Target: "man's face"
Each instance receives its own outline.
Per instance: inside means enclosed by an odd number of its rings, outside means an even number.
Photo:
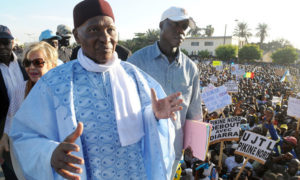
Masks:
[[[234,155],[235,157],[235,162],[240,163],[238,164],[243,163],[244,159],[243,156],[241,156],[236,154]]]
[[[5,63],[10,61],[12,54],[13,44],[13,40],[1,38],[0,41],[0,63]]]
[[[113,57],[114,52],[117,44],[118,38],[116,28],[114,22],[112,18],[107,16],[96,16],[88,20],[78,28],[74,30],[74,36],[76,40],[81,46],[84,54],[99,64],[104,64]]]
[[[59,44],[58,40],[56,39],[46,39],[48,40],[43,40],[48,43],[57,50],[58,50]]]
[[[66,37],[62,37],[61,41],[60,39],[59,42],[60,46],[65,46],[66,47],[70,45],[70,36]]]
[[[160,26],[161,32],[160,37],[160,41],[168,42],[165,44],[169,44],[172,47],[179,47],[185,38],[185,32],[187,29],[189,24],[189,20],[185,20],[177,22],[172,21],[168,19],[167,19],[161,23]]]

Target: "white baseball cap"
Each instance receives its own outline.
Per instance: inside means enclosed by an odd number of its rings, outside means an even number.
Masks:
[[[176,7],[171,7],[169,8],[163,12],[160,22],[165,21],[163,20],[169,19],[176,22],[184,20],[189,20],[189,27],[193,29],[196,27],[195,21],[189,16],[187,12],[184,8]]]

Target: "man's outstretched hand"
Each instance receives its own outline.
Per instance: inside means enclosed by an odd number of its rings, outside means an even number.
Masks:
[[[159,99],[157,98],[155,90],[152,88],[151,89],[152,107],[154,114],[157,119],[163,119],[170,118],[174,120],[176,120],[176,116],[175,112],[178,111],[182,110],[182,106],[179,105],[184,101],[181,99],[177,99],[181,94],[180,92],[174,93],[170,95],[163,99]]]
[[[82,158],[72,155],[71,152],[74,151],[78,152],[80,148],[79,147],[79,146],[74,143],[77,138],[80,137],[83,131],[83,125],[80,121],[75,131],[70,134],[63,142],[59,144],[53,152],[52,154],[51,161],[51,165],[58,174],[67,179],[74,180],[79,180],[80,178],[79,176],[71,174],[74,173],[78,173],[76,174],[82,173],[82,169],[74,165],[75,164],[82,164],[85,162]]]

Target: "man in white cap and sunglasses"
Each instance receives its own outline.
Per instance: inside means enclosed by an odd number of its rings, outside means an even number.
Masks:
[[[173,174],[175,173],[177,165],[182,154],[183,144],[183,131],[182,127],[184,126],[186,119],[202,120],[202,111],[200,95],[199,72],[196,66],[185,54],[181,52],[179,47],[185,38],[186,33],[188,28],[195,28],[195,23],[184,8],[176,7],[171,7],[162,14],[159,26],[160,28],[160,40],[152,45],[146,47],[134,53],[128,60],[130,62],[142,69],[160,83],[167,95],[171,94],[177,91],[182,92],[183,104],[182,102],[183,110],[176,113],[178,121],[174,121],[176,135],[174,144],[176,155],[176,159],[173,166]]]

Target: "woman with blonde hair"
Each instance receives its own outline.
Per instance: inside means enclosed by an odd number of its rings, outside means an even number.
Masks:
[[[29,79],[26,83],[25,93],[25,97],[26,97],[34,85],[41,77],[42,76],[57,65],[58,54],[55,48],[54,48],[49,44],[45,42],[41,41],[43,42],[36,43],[31,45],[25,54],[23,62],[23,65],[29,77]]]
[[[3,135],[0,141],[0,155],[4,151],[9,151],[8,135],[11,128],[12,120],[16,112],[17,112],[26,96],[27,96],[34,85],[39,79],[51,69],[57,65],[58,54],[55,48],[45,42],[39,42],[31,45],[26,52],[24,57],[23,64],[28,75],[29,79],[23,83],[19,84],[19,88],[18,88],[12,93],[15,95],[19,94],[24,99],[12,99],[8,111],[9,116],[7,116]]]

